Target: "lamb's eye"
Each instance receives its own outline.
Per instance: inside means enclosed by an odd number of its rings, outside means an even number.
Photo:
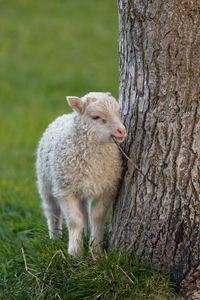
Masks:
[[[99,116],[92,116],[92,119],[100,122],[104,124],[107,122],[107,121]]]
[[[101,118],[98,116],[92,116],[93,121],[94,120],[97,120]]]

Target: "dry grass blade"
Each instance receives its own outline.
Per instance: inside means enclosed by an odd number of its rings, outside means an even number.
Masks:
[[[113,136],[112,138],[113,140],[118,147],[120,151],[127,160],[137,169],[140,174],[144,176],[144,178],[145,178],[155,186],[156,186],[158,185],[149,178],[148,177],[148,176],[144,174],[138,166],[131,160],[123,150],[119,144]]]
[[[25,267],[25,271],[31,276],[35,278],[37,284],[39,289],[40,289],[40,279],[29,270],[26,259],[25,253],[23,248],[21,248],[23,258]]]

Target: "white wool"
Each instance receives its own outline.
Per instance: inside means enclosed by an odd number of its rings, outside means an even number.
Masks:
[[[100,110],[109,114],[111,120],[107,128],[97,124],[86,113],[82,115],[76,112],[59,117],[47,127],[38,145],[36,167],[38,184],[38,188],[41,198],[45,215],[47,219],[50,237],[53,238],[61,231],[62,223],[61,215],[63,216],[68,227],[69,235],[69,243],[68,252],[73,255],[79,253],[81,249],[81,238],[83,229],[86,229],[88,223],[87,218],[89,213],[91,241],[99,251],[103,236],[103,226],[106,212],[111,202],[115,196],[121,174],[121,157],[118,149],[115,143],[109,142],[102,142],[99,137],[102,137],[104,133],[108,135],[108,130],[116,131],[116,126],[124,128],[116,114],[118,113],[118,104],[114,98],[107,93],[90,93],[82,98],[83,103],[88,102],[88,113],[91,106],[94,111],[96,105]],[[96,203],[91,206],[91,199],[96,198]]]

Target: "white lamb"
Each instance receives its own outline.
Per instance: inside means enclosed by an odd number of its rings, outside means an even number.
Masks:
[[[120,142],[122,142],[126,135],[126,130],[120,119],[118,103],[110,93],[98,93],[90,93],[81,98],[75,97],[67,97],[68,104],[74,111],[73,113],[59,117],[46,129],[38,146],[36,166],[38,183],[38,189],[42,200],[42,204],[47,221],[50,238],[54,239],[57,235],[61,233],[63,216],[67,226],[69,235],[68,253],[72,255],[76,255],[80,253],[82,245],[82,236],[83,230],[87,233],[88,223],[90,227],[90,241],[98,252],[101,251],[101,244],[103,237],[103,229],[106,213],[116,193],[121,173],[121,157],[117,146],[113,141],[112,136]]]

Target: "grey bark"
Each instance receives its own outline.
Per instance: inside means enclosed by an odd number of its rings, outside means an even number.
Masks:
[[[124,161],[124,175],[114,207],[113,216],[110,233],[110,247],[124,248],[128,250],[134,250],[142,260],[152,264],[156,268],[170,272],[173,281],[178,284],[182,283],[186,294],[189,290],[186,285],[191,285],[191,281],[198,286],[198,282],[192,279],[197,273],[200,279],[200,271],[198,267],[200,263],[200,27],[200,0],[182,1],[175,0],[161,1],[119,0],[119,43],[120,65],[120,79],[119,98],[123,119],[128,132],[128,136],[123,146],[125,152],[158,186],[153,185],[134,168],[130,162]],[[194,299],[190,289],[190,299]],[[197,294],[200,300],[200,289]]]

